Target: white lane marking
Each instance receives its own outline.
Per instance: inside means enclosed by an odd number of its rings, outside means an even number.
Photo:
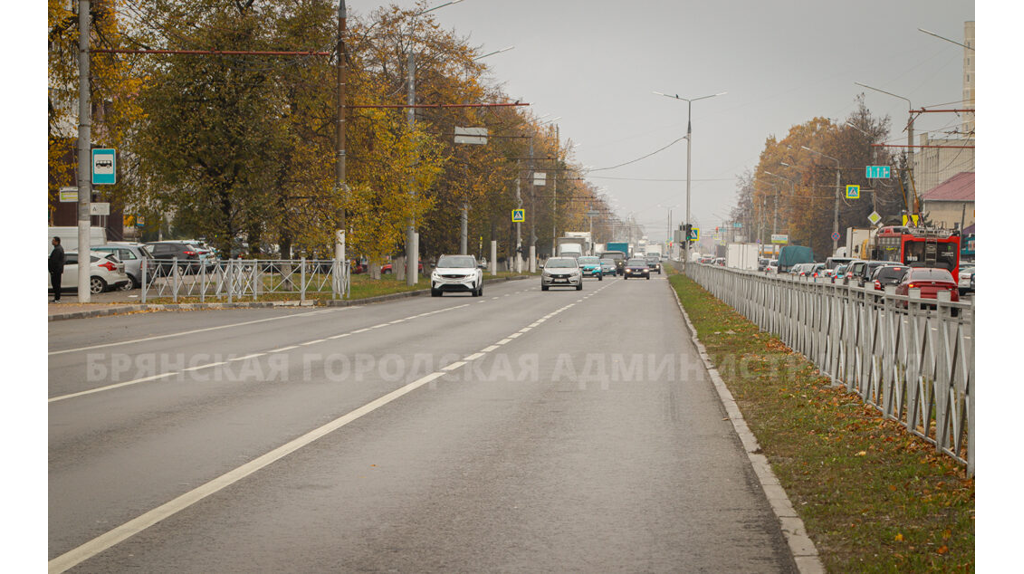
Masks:
[[[513,339],[511,338],[506,338],[499,341],[494,345],[503,345],[511,341]]]
[[[351,332],[352,334],[356,334],[368,331],[371,330],[368,328],[365,328],[357,330]]]
[[[469,362],[481,357],[486,353],[482,352],[478,352],[464,358],[463,361],[465,362]]]
[[[113,529],[50,561],[47,568],[50,573],[58,573],[66,571],[167,518],[228,487],[296,451],[432,381],[444,376],[444,372],[434,372],[350,412],[287,443],[263,455]]]
[[[492,300],[495,300],[499,298],[500,297],[492,297]]]
[[[485,353],[490,352],[498,348],[498,345],[491,345],[481,350],[482,353]]]
[[[200,333],[223,329],[256,324],[266,322],[293,318],[323,313],[324,311],[311,312],[268,318],[199,329],[182,332],[125,341],[96,345],[85,347],[49,352],[48,355],[56,355],[83,351],[122,345],[132,344]],[[336,310],[329,310],[332,312],[358,308],[360,307],[347,307]]]
[[[534,327],[526,327],[522,329],[517,333],[525,333],[531,330]]]
[[[302,346],[306,346],[319,343],[326,341],[326,339],[318,339],[312,341],[301,343]]]
[[[510,335],[509,335],[508,339],[514,339],[519,337],[524,333],[518,332],[517,332]]]
[[[217,362],[184,369],[185,372],[201,370],[207,368],[226,364],[227,362],[221,361],[223,362]]]
[[[332,340],[334,340],[350,336],[352,334],[350,333],[343,333],[341,334],[340,334],[328,337],[327,339]]]
[[[282,352],[298,348],[300,346],[298,345],[290,345],[292,346],[288,346],[268,351],[267,352],[269,353],[273,353]]]
[[[451,364],[447,366],[442,369],[444,371],[452,371],[461,367],[465,365],[467,363],[464,361],[460,361]]]
[[[168,377],[178,374],[175,372],[170,372],[161,374],[106,386],[79,392],[55,397],[48,399],[48,403],[53,403],[72,398],[101,392],[132,385]]]
[[[268,353],[264,353],[260,352],[262,353],[256,353],[252,354],[242,357],[232,359],[231,358],[229,362],[236,361],[241,361],[259,357],[263,356]]]

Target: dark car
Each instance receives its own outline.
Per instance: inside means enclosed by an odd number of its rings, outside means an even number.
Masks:
[[[871,278],[871,283],[876,291],[884,291],[885,287],[889,285],[898,285],[902,278],[909,268],[908,266],[893,263],[879,266],[874,271]]]
[[[650,280],[650,268],[644,259],[635,258],[627,261],[625,265],[623,278],[627,279],[631,277],[641,277]]]
[[[896,286],[896,295],[908,295],[910,289],[920,289],[921,298],[937,299],[939,292],[946,291],[950,292],[951,301],[959,301],[958,286],[952,275],[948,270],[940,268],[910,267]]]
[[[200,268],[200,252],[193,244],[173,241],[147,243],[147,248],[152,255],[156,274],[165,276],[173,274],[173,260],[177,257],[178,269],[180,274],[197,273]]]
[[[613,259],[616,263],[616,274],[621,275],[624,273],[625,266],[627,257],[626,254],[620,251],[607,251],[598,256],[602,259]]]
[[[645,260],[649,268],[652,272],[656,271],[660,276],[661,272],[661,266],[660,257],[656,255],[650,255],[645,257]]]

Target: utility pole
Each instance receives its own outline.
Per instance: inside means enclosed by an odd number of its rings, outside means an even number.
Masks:
[[[79,113],[78,146],[78,247],[79,260],[77,284],[78,288],[78,301],[82,303],[91,302],[90,281],[91,233],[91,108],[89,39],[90,29],[90,0],[80,0],[79,5]]]
[[[410,216],[408,223],[406,241],[406,282],[408,286],[416,285],[418,280],[418,239],[416,235],[416,222],[414,217]],[[407,101],[408,107],[406,112],[408,125],[410,133],[415,129],[415,104],[415,53],[410,46],[407,64]],[[410,174],[409,184],[410,201],[414,202],[416,198],[416,191],[414,185],[414,177]],[[413,167],[418,163],[416,158],[413,158]]]
[[[342,198],[342,206],[338,213],[339,226],[336,232],[335,249],[335,259],[343,264],[347,261],[346,250],[347,218],[346,212],[349,200],[346,179],[346,125],[345,121],[346,75],[346,68],[344,44],[347,25],[347,14],[345,0],[339,0],[338,15],[337,70],[337,143],[336,178],[338,190]]]
[[[556,134],[555,167],[552,179],[553,193],[553,205],[552,224],[553,228],[552,237],[552,250],[551,255],[553,258],[556,254],[557,240],[557,181],[560,170],[559,160],[560,156],[560,139],[559,126],[555,124]]]

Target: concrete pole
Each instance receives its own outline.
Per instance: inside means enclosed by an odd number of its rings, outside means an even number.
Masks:
[[[418,258],[416,222],[414,217],[409,217],[406,241],[406,257],[407,265],[406,282],[408,286],[416,285],[418,281]],[[415,105],[415,53],[410,50],[407,65],[407,104],[411,106]],[[409,107],[406,112],[408,126],[411,132],[415,127],[415,108]],[[413,201],[416,197],[416,193],[413,178],[409,179],[409,193]]]
[[[690,195],[691,183],[691,159],[692,137],[691,110],[692,102],[687,101],[688,105],[687,145],[687,170],[686,183],[686,215],[685,224],[691,225]],[[690,238],[686,237],[684,241],[684,254],[682,264],[684,274],[687,270],[687,266],[689,259]]]
[[[490,243],[490,259],[489,264],[491,276],[497,275],[497,241],[493,240]]]
[[[337,73],[337,139],[336,180],[339,192],[342,196],[342,206],[338,215],[339,225],[336,231],[335,254],[335,259],[343,264],[346,260],[346,237],[347,225],[346,212],[348,201],[348,190],[346,180],[346,141],[345,106],[346,68],[344,54],[344,40],[347,24],[347,16],[345,0],[340,0],[338,11]]]
[[[515,258],[514,271],[519,274],[522,270],[522,258],[519,251],[522,245],[521,236],[521,223],[516,221],[516,244],[513,253]],[[521,195],[521,173],[520,160],[517,158],[516,183],[516,200],[517,208],[521,209],[523,205]]]
[[[552,246],[551,257],[555,256],[557,244],[557,181],[560,170],[559,160],[560,154],[560,138],[559,127],[556,123],[556,138],[555,161],[555,168],[552,179],[553,199],[553,203],[552,224],[553,228],[552,237]]]
[[[461,222],[460,255],[468,255],[468,202],[463,201],[460,218]]]
[[[837,161],[836,185],[833,229],[832,242],[832,255],[835,255],[838,245],[839,215],[841,176],[840,169]]]
[[[529,248],[529,266],[528,268],[530,273],[536,273],[537,269],[536,264],[537,264],[536,257],[536,246],[532,244]]]
[[[91,107],[89,38],[90,28],[90,0],[80,0],[79,5],[79,113],[78,146],[78,245],[79,260],[77,282],[78,292],[78,302],[89,303],[91,299],[90,287],[91,241],[91,132]]]

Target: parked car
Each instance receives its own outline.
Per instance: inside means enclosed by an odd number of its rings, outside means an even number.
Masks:
[[[975,269],[975,265],[969,265],[965,266],[961,266],[959,270],[958,282],[958,286],[960,294],[973,291],[973,276]]]
[[[631,277],[638,277],[650,279],[650,268],[644,259],[638,258],[634,258],[627,261],[623,278],[627,279]]]
[[[92,250],[90,254],[90,294],[97,294],[113,289],[119,289],[130,281],[124,270],[124,264],[120,262],[114,254]],[[77,291],[77,282],[79,262],[79,254],[75,252],[65,253],[65,264],[63,272],[62,291]],[[48,290],[52,293],[52,286]],[[47,277],[49,283],[49,273]]]
[[[661,268],[660,257],[656,255],[650,255],[645,257],[645,260],[652,273],[656,271],[659,275],[662,273]]]
[[[562,286],[567,287],[574,287],[578,290],[582,290],[583,286],[583,274],[576,257],[550,257],[545,263],[542,269],[541,276],[541,287],[542,291],[548,291],[550,287]]]
[[[884,291],[885,287],[889,285],[898,285],[909,268],[908,266],[892,263],[876,267],[871,278],[871,285],[878,291]]]
[[[129,278],[129,282],[122,289],[132,289],[139,288],[142,283],[142,268],[143,262],[147,262],[147,282],[152,282],[156,274],[153,264],[153,257],[144,244],[128,242],[111,242],[106,245],[94,247],[91,251],[110,253],[114,254],[124,265],[124,269]]]
[[[944,291],[950,291],[951,301],[959,301],[959,297],[957,284],[949,270],[939,268],[917,267],[909,267],[902,277],[896,288],[896,295],[908,295],[910,289],[921,289],[921,298],[937,299],[938,293]]]
[[[603,280],[603,274],[601,260],[595,256],[583,256],[577,257],[577,261],[581,269],[583,276],[597,277],[599,280]]]
[[[431,276],[431,296],[436,297],[442,296],[446,292],[470,292],[475,298],[483,295],[483,273],[477,266],[476,258],[471,255],[441,255],[438,260],[437,265]]]
[[[165,241],[146,244],[146,248],[153,256],[157,275],[167,276],[173,274],[173,259],[178,258],[178,270],[180,274],[198,273],[201,264],[199,250],[191,244],[175,241]]]
[[[602,275],[608,275],[614,277],[617,273],[617,262],[613,259],[600,259],[601,267],[602,271]]]
[[[381,274],[388,274],[393,272],[393,268],[392,263],[385,263],[381,268]],[[423,272],[423,265],[422,261],[418,261],[417,269],[420,274],[424,273]],[[477,266],[481,269],[486,269],[486,265],[481,267]]]

